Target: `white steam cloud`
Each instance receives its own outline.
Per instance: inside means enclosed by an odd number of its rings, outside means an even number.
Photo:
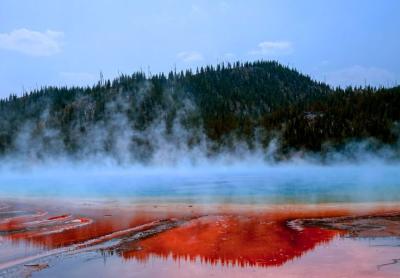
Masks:
[[[226,138],[229,147],[223,147],[216,153],[209,153],[215,143],[208,139],[203,130],[201,123],[194,127],[184,124],[197,112],[197,108],[190,99],[183,100],[171,124],[167,122],[169,110],[161,107],[152,112],[157,116],[150,125],[141,130],[134,127],[128,115],[129,109],[137,110],[143,102],[148,88],[144,86],[135,96],[135,107],[131,107],[123,94],[106,105],[104,119],[86,127],[83,133],[79,121],[74,124],[70,139],[76,143],[79,151],[72,155],[68,152],[60,130],[50,128],[48,124],[51,120],[49,109],[44,109],[39,121],[27,121],[20,129],[14,143],[15,150],[1,159],[0,174],[0,192],[1,196],[20,197],[42,196],[76,198],[147,199],[199,202],[207,201],[264,203],[275,202],[327,202],[350,201],[400,201],[400,165],[398,161],[398,146],[385,146],[370,150],[374,140],[349,143],[340,151],[330,149],[323,155],[316,153],[293,151],[284,159],[279,159],[279,136],[271,140],[266,148],[257,140],[253,148],[235,138]],[[93,104],[84,96],[76,100],[83,108],[82,117],[90,117],[94,110]],[[174,95],[163,93],[164,100],[168,107],[174,103]]]

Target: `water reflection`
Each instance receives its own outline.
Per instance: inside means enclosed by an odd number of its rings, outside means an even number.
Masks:
[[[327,244],[344,232],[317,228],[305,228],[288,225],[288,221],[293,219],[349,215],[355,212],[339,206],[325,207],[321,205],[315,206],[280,206],[251,210],[226,208],[222,206],[208,209],[199,208],[195,205],[175,206],[163,206],[128,207],[120,208],[118,206],[106,207],[49,205],[15,204],[0,205],[0,271],[7,266],[13,265],[12,261],[31,255],[39,255],[46,250],[59,250],[65,247],[70,248],[61,252],[68,252],[79,249],[83,252],[89,245],[91,252],[95,251],[115,255],[123,261],[134,261],[145,265],[155,257],[166,261],[172,259],[176,261],[199,262],[210,266],[215,265],[233,267],[253,267],[260,268],[279,267],[313,250],[318,246]]]
[[[295,230],[287,226],[282,219],[278,220],[267,216],[258,217],[242,216],[208,216],[193,220],[182,226],[165,232],[159,235],[136,242],[130,243],[123,247],[120,255],[125,259],[133,259],[144,262],[148,261],[150,256],[154,255],[165,258],[171,257],[175,260],[182,259],[192,261],[200,260],[201,262],[214,265],[219,264],[229,266],[256,266],[260,267],[279,266],[297,257],[323,243],[328,242],[341,232],[324,230],[316,228],[309,228],[301,230]]]

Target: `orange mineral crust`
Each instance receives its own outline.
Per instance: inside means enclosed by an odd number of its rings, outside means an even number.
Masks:
[[[272,267],[286,267],[289,262],[314,252],[324,246],[330,246],[348,231],[300,225],[298,219],[323,218],[354,215],[370,215],[392,211],[398,211],[398,205],[382,206],[359,205],[355,206],[339,205],[317,205],[245,206],[221,205],[215,206],[183,204],[133,205],[92,206],[52,204],[10,204],[0,207],[0,271],[30,263],[40,258],[44,260],[62,253],[79,254],[90,251],[112,256],[123,262],[129,262],[137,265],[150,264],[153,260],[185,262],[194,265],[201,263],[208,266],[234,266],[238,268],[270,269]]]
[[[65,215],[53,216],[48,218],[36,219],[33,221],[20,221],[10,220],[10,223],[4,222],[0,229],[5,234],[5,238],[14,242],[18,241],[28,243],[34,246],[46,249],[50,249],[68,246],[74,244],[91,240],[122,230],[130,228],[156,220],[157,217],[146,214],[137,215],[133,213],[132,217],[122,213],[115,216],[106,216],[97,214],[89,216],[73,215],[66,217]]]
[[[128,234],[123,229],[103,237],[108,240],[115,239],[104,245],[91,245],[87,254],[84,247],[53,264],[50,260],[48,267],[35,273],[34,277],[85,277],[89,276],[104,277],[224,277],[284,277],[337,278],[342,277],[371,278],[380,277],[391,278],[398,277],[399,267],[392,260],[398,257],[398,240],[388,239],[374,242],[369,239],[356,239],[341,236],[343,232],[335,230],[328,230],[315,227],[310,228],[304,227],[291,220],[301,217],[323,217],[347,214],[344,210],[336,211],[332,210],[324,211],[320,209],[315,212],[291,210],[270,211],[263,213],[239,213],[215,211],[215,214],[197,215],[188,218],[176,213],[180,224],[144,237],[132,237],[136,231],[143,235],[146,230],[132,228]],[[94,217],[89,209],[88,213],[95,221],[84,228],[88,229],[98,221],[123,222],[123,218],[115,217],[112,221],[109,214],[103,219]],[[128,212],[133,218],[146,212],[124,210],[115,210],[113,214],[121,216]],[[43,260],[37,265],[28,261],[23,261],[23,265],[33,265],[39,267],[49,261]],[[141,226],[152,230],[159,222],[155,221]],[[162,223],[174,220],[163,217]],[[94,242],[105,242],[99,238]]]
[[[62,247],[91,240],[114,233],[163,219],[179,219],[186,223],[182,226],[152,237],[143,241],[144,252],[124,252],[125,257],[145,257],[152,252],[163,256],[168,253],[191,257],[198,256],[215,261],[215,253],[221,253],[227,261],[233,262],[243,254],[247,256],[244,261],[250,264],[268,264],[269,257],[260,263],[247,254],[253,253],[262,254],[278,252],[281,248],[284,254],[270,259],[280,261],[301,254],[298,250],[302,249],[306,250],[318,243],[332,238],[337,232],[329,231],[316,228],[307,228],[301,231],[287,225],[288,220],[303,218],[330,217],[352,215],[365,212],[364,206],[351,211],[345,206],[298,206],[269,206],[257,208],[242,206],[221,206],[213,207],[207,206],[175,204],[167,205],[142,205],[122,207],[99,206],[93,207],[46,204],[42,206],[30,204],[11,204],[3,205],[2,212],[0,216],[0,231],[5,239],[13,241],[24,242],[39,248],[50,249]],[[384,211],[388,209],[379,207],[374,210],[368,209],[368,213],[375,211]],[[240,255],[233,257],[233,253]]]

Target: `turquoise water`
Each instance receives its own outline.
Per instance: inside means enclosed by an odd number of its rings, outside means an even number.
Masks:
[[[252,167],[242,167],[237,166],[185,168],[107,167],[98,168],[90,167],[63,167],[48,169],[32,169],[28,171],[17,170],[11,171],[2,171],[0,175],[0,195],[6,197],[50,197],[73,198],[96,198],[141,200],[152,199],[171,201],[200,202],[247,203],[309,203],[342,202],[400,201],[400,166],[396,164],[348,165],[330,166],[308,165],[284,165],[274,166],[260,165]]]

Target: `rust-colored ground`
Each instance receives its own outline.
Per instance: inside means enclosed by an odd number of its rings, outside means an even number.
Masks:
[[[349,231],[338,226],[318,225],[300,225],[296,219],[349,219],[355,215],[392,212],[398,209],[397,205],[389,206],[376,206],[362,205],[350,208],[344,205],[329,205],[307,206],[298,205],[286,206],[214,206],[182,204],[158,205],[96,206],[84,204],[72,206],[48,203],[37,204],[29,203],[9,203],[0,206],[0,240],[24,244],[45,250],[50,250],[91,241],[96,244],[116,238],[123,239],[120,244],[108,249],[125,259],[146,262],[152,256],[193,261],[197,260],[209,264],[262,267],[280,266],[329,241],[338,236],[345,235]],[[172,224],[138,237],[138,233],[159,227],[159,223]],[[366,218],[359,218],[366,227]],[[135,230],[138,226],[143,228]]]

